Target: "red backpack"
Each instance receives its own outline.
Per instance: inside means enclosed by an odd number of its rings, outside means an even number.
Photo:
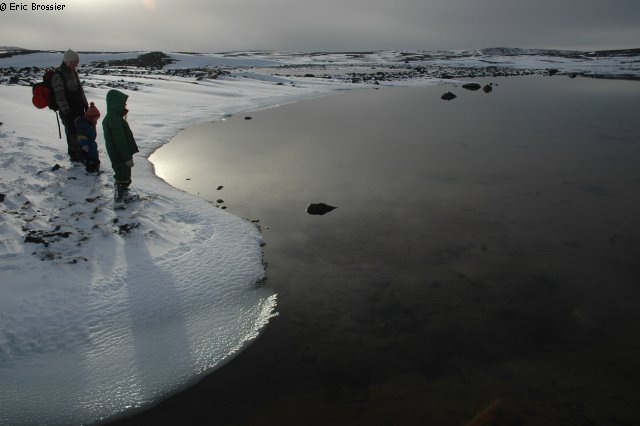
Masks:
[[[59,69],[51,69],[46,71],[41,82],[36,83],[32,88],[32,103],[36,108],[41,109],[48,107],[52,110],[57,111],[59,108],[55,98],[51,82],[52,78],[55,73],[59,73],[63,79],[64,84],[64,79]]]
[[[50,69],[45,72],[42,82],[36,83],[32,88],[32,102],[35,107],[39,109],[43,109],[46,107],[56,112],[56,118],[59,107],[55,99],[54,92],[51,83],[52,78],[55,73],[59,73],[62,78],[66,88],[66,83],[59,69]],[[58,120],[59,137],[61,138],[60,125]]]

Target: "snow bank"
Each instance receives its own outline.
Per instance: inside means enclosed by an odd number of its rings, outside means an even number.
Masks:
[[[187,125],[222,118],[234,112],[259,109],[331,91],[327,83],[290,85],[241,77],[195,83],[194,79],[127,78],[129,101],[129,121],[142,152],[135,159],[132,188],[142,199],[120,212],[112,209],[113,186],[109,162],[99,136],[99,143],[104,173],[98,176],[87,175],[83,168],[67,163],[65,142],[58,138],[54,112],[34,109],[30,102],[31,88],[19,85],[0,85],[1,122],[0,129],[0,209],[2,220],[0,224],[0,424],[82,423],[104,418],[151,403],[223,363],[250,341],[274,314],[276,295],[259,285],[264,276],[260,233],[253,224],[216,208],[201,199],[173,188],[155,176],[147,156]],[[106,114],[105,97],[109,85],[120,78],[91,75],[85,79],[87,96]]]

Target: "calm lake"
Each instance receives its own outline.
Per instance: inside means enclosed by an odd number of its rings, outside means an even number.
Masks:
[[[266,241],[267,285],[278,294],[278,314],[249,348],[199,383],[122,424],[167,421],[184,424],[251,425],[463,425],[487,407],[494,425],[571,425],[638,424],[637,403],[640,398],[640,132],[640,82],[540,76],[486,79],[477,82],[493,85],[493,92],[470,91],[454,85],[352,91],[234,117],[187,129],[151,157],[159,177],[259,225]],[[338,207],[322,217],[306,214],[306,206],[319,201]],[[450,102],[439,99],[448,90],[459,96]]]

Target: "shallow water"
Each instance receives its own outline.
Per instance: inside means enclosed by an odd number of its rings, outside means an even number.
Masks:
[[[454,85],[355,91],[234,117],[186,130],[152,156],[159,177],[260,224],[266,241],[267,283],[278,295],[278,315],[253,345],[204,381],[130,421],[139,423],[169,418],[199,424],[462,424],[498,399],[494,424],[637,424],[636,406],[640,376],[640,257],[640,224],[638,220],[640,184],[640,83],[555,77],[493,78],[494,90],[489,94],[468,91]],[[310,202],[324,202],[339,207],[325,216],[308,216],[304,210]],[[439,96],[451,89],[459,98],[443,102]]]

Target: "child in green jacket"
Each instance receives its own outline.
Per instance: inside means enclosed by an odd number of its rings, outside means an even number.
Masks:
[[[129,187],[131,183],[131,169],[134,165],[133,160],[133,154],[138,152],[138,148],[131,130],[125,118],[128,112],[125,105],[129,96],[117,90],[111,90],[106,94],[107,111],[106,115],[102,123],[106,149],[114,171],[115,185],[114,201],[120,205],[129,200]]]

